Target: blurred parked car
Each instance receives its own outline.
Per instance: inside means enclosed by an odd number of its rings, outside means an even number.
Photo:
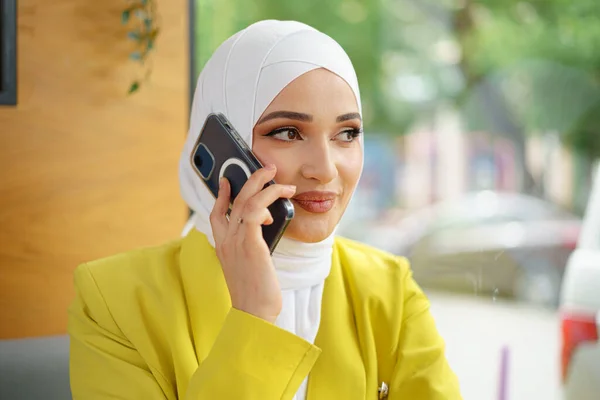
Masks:
[[[598,337],[600,330],[600,163],[596,170],[595,180],[589,200],[583,223],[581,235],[576,249],[568,260],[562,288],[560,309],[561,313],[562,353],[562,373],[564,385],[564,400],[588,400],[600,398],[600,344]]]
[[[407,256],[411,261],[415,279],[423,286],[518,298],[528,302],[556,307],[565,264],[576,244],[580,229],[581,220],[547,201],[522,194],[482,191],[468,194],[456,200],[436,204],[406,216],[396,223],[374,229],[360,239],[397,254]]]

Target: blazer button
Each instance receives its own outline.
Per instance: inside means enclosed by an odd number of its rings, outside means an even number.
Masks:
[[[388,387],[386,383],[384,382],[382,382],[380,387],[378,388],[379,398],[380,400],[384,400],[388,398]]]

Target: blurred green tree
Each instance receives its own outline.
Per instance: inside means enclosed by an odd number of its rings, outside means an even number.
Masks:
[[[526,132],[556,132],[579,153],[590,159],[600,158],[600,30],[600,2],[596,0],[532,0],[528,1],[510,0],[463,0],[456,16],[457,35],[464,50],[462,69],[466,76],[468,93],[484,81],[492,87],[487,96],[494,96],[506,106],[507,119],[513,121]]]

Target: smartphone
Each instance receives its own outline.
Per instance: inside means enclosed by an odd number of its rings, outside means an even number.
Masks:
[[[236,131],[224,115],[212,113],[208,115],[195,146],[191,156],[191,163],[196,172],[215,198],[218,196],[219,181],[221,177],[227,178],[231,186],[230,211],[234,200],[251,174],[263,167],[246,143]],[[289,199],[280,198],[268,207],[274,222],[270,225],[262,225],[262,231],[263,237],[272,254],[289,223],[294,216],[294,207]],[[270,181],[264,186],[266,187],[276,182]]]

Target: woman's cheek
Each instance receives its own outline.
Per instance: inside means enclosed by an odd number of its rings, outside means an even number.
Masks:
[[[287,161],[281,158],[267,152],[262,152],[260,153],[255,153],[261,164],[265,166],[269,164],[273,164],[276,166],[277,170],[274,180],[278,183],[285,184],[291,184],[287,180],[288,170],[290,169],[289,160]]]
[[[357,184],[362,169],[362,165],[363,159],[362,151],[359,150],[350,157],[346,157],[345,163],[342,164],[343,173],[345,177],[346,183],[353,187]]]
[[[269,164],[274,164],[278,167],[279,167],[278,163],[273,160],[273,156],[272,158],[269,153],[259,146],[253,146],[252,151],[257,158],[263,166],[265,166]]]

